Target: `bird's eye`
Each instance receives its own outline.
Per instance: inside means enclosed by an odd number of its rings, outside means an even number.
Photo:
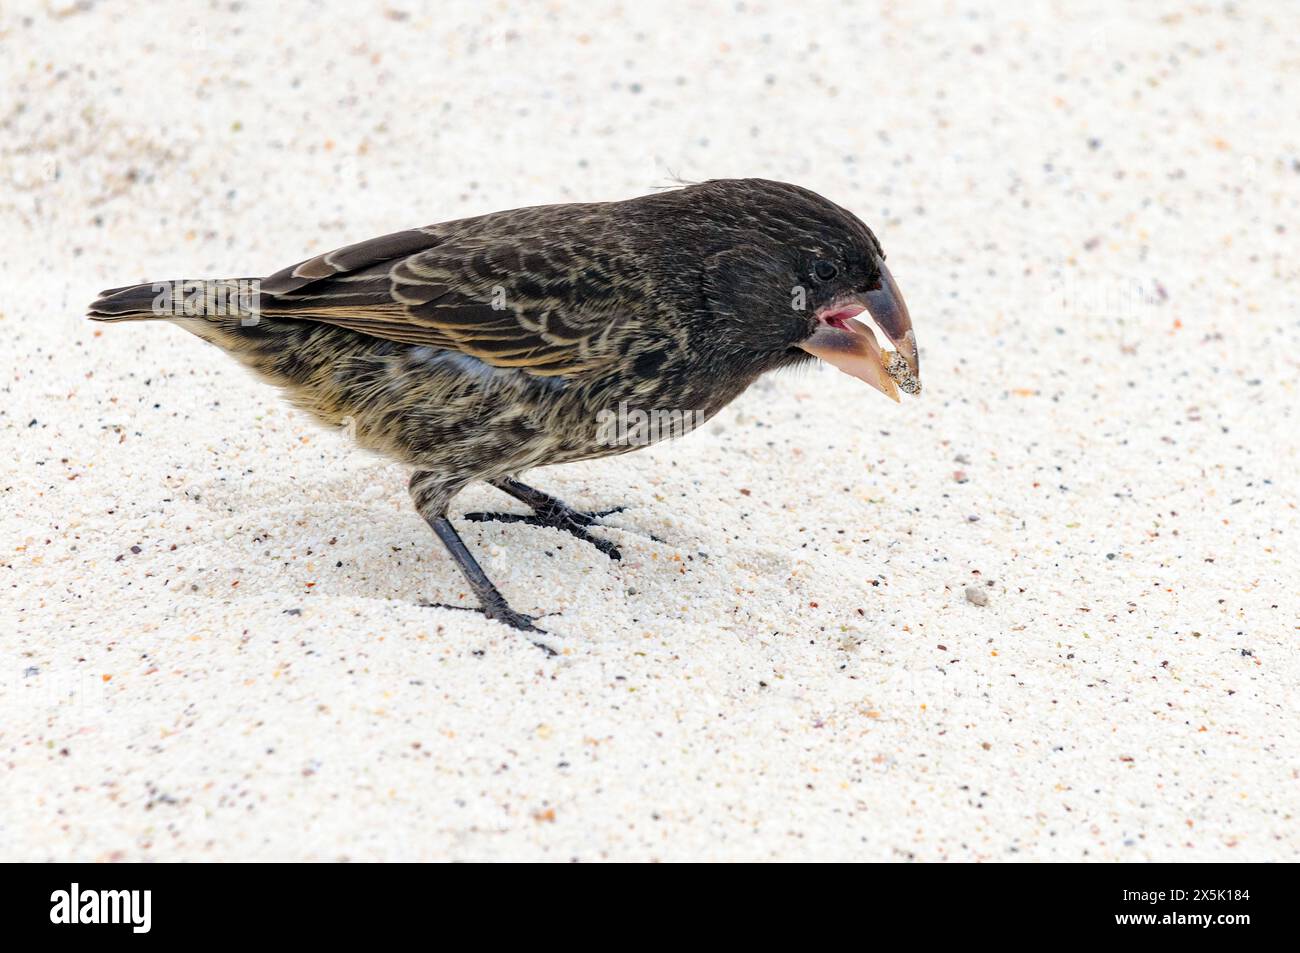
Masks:
[[[815,277],[819,280],[824,281],[828,281],[834,278],[838,274],[838,270],[834,264],[828,261],[819,259],[813,263],[813,272]]]

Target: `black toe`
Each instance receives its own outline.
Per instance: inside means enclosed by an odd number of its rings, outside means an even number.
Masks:
[[[621,552],[614,544],[588,533],[586,527],[597,525],[600,518],[624,510],[621,506],[612,509],[587,513],[575,511],[570,509],[553,507],[530,514],[523,514],[503,512],[474,512],[465,514],[463,518],[468,521],[481,522],[492,521],[510,523],[518,523],[553,528],[569,533],[579,540],[589,543],[612,560],[621,560]]]
[[[508,606],[486,607],[467,606],[442,603],[420,602],[420,607],[451,609],[478,613],[484,615],[487,619],[504,624],[518,631],[543,634],[547,631],[535,625],[537,618],[514,610]],[[557,651],[543,642],[532,640],[532,644],[546,653],[548,657],[554,657],[558,655]]]

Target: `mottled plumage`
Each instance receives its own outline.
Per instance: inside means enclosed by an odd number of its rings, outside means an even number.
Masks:
[[[180,286],[140,285],[105,292],[89,311],[98,320],[169,319],[222,348],[325,423],[352,422],[359,443],[415,467],[410,487],[415,504],[456,557],[490,616],[530,630],[532,619],[513,612],[465,550],[446,516],[449,501],[469,482],[484,479],[531,505],[541,521],[601,544],[584,529],[594,521],[513,479],[533,467],[625,452],[641,444],[611,444],[598,428],[601,411],[686,409],[707,420],[765,372],[820,356],[897,397],[873,336],[852,316],[868,309],[916,373],[916,354],[908,319],[874,234],[853,215],[804,188],[762,180],[718,180],[620,202],[547,206],[506,211],[387,235],[309,259],[260,281],[260,296],[250,313],[208,307],[187,315]],[[255,286],[245,279],[204,285],[204,295]]]

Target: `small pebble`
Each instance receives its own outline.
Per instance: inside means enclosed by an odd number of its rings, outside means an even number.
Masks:
[[[988,605],[989,599],[986,590],[973,587],[967,587],[965,591],[966,600],[971,604],[982,607]]]

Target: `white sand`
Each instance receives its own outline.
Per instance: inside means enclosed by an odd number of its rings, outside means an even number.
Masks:
[[[1300,604],[1297,84],[1300,58],[1284,4],[1077,8],[976,3],[863,9],[774,3],[525,7],[411,4],[145,6],[26,1],[0,22],[2,208],[0,614],[0,855],[5,859],[678,859],[1295,860],[1300,846]],[[168,325],[92,326],[80,314],[98,288],[145,279],[264,274],[321,250],[415,224],[531,203],[638,195],[671,179],[758,175],[800,182],[852,208],[878,230],[911,308],[923,353],[925,395],[897,406],[833,370],[765,381],[691,438],[614,460],[532,473],[532,482],[584,507],[629,506],[604,533],[624,550],[622,564],[549,529],[462,523],[466,539],[518,609],[539,612],[565,655],[551,662],[508,628],[417,602],[465,599],[465,584],[407,501],[404,472],[317,428],[210,346]],[[458,498],[456,511],[519,506],[481,487]]]

